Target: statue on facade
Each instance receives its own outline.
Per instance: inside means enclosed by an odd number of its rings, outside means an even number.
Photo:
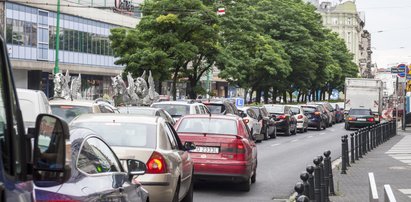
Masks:
[[[112,77],[112,83],[114,91],[114,97],[118,98],[122,98],[121,100],[123,104],[141,106],[148,106],[159,99],[159,94],[155,90],[155,86],[154,81],[152,77],[151,70],[149,73],[148,82],[145,80],[146,74],[145,70],[141,76],[134,79],[130,73],[127,74],[127,80],[128,84],[127,88],[124,81],[122,80],[121,75],[117,75],[116,77]],[[119,101],[115,103],[118,106],[121,102]]]
[[[81,74],[79,74],[79,76],[75,78],[72,79],[70,87],[70,93],[72,101],[74,99],[80,99],[82,98],[80,90],[81,90]]]
[[[65,76],[63,73],[56,73],[53,80],[54,84],[54,97],[61,97],[67,99],[71,98],[70,97],[70,91],[69,84],[71,76],[69,76],[69,73],[67,69]]]

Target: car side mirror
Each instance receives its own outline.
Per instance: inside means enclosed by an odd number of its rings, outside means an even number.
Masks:
[[[146,164],[141,161],[133,159],[127,159],[126,161],[127,165],[127,169],[128,173],[129,176],[138,175],[144,175],[147,169],[147,168]]]
[[[196,145],[192,142],[185,142],[184,145],[184,150],[187,151],[193,150],[196,149]]]
[[[34,143],[33,166],[33,180],[37,187],[47,187],[59,185],[67,181],[70,176],[70,167],[66,165],[66,139],[68,139],[69,133],[69,128],[67,123],[56,116],[49,114],[39,114],[36,120],[36,125],[34,133]]]

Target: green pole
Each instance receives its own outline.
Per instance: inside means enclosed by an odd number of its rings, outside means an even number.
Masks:
[[[207,78],[206,83],[207,87],[206,85],[206,91],[207,93],[206,98],[209,98],[210,96],[210,70],[211,69],[207,70]]]
[[[56,43],[55,57],[55,61],[54,74],[58,73],[59,71],[59,46],[60,38],[59,40],[60,24],[60,0],[57,0],[57,9],[56,32],[56,38],[55,45]]]

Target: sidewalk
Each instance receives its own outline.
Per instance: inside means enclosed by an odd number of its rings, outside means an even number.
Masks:
[[[337,196],[331,196],[330,200],[334,202],[365,202],[369,200],[368,172],[373,172],[374,174],[380,201],[384,201],[384,192],[383,185],[388,184],[390,185],[397,201],[402,202],[411,201],[411,128],[407,128],[408,131],[403,132],[398,129],[398,135],[369,152],[358,161],[350,166],[345,175],[340,174],[340,166],[338,166],[333,170],[335,191]]]

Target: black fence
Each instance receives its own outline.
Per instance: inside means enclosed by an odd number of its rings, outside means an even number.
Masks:
[[[335,195],[333,177],[331,157],[331,151],[325,151],[323,155],[314,158],[313,162],[315,166],[310,165],[306,167],[306,171],[302,172],[300,175],[301,182],[296,183],[294,189],[297,193],[295,200],[298,202],[330,202],[329,196]],[[346,168],[351,166],[350,159],[352,164],[354,163],[378,146],[385,142],[397,134],[396,126],[396,120],[384,123],[376,124],[368,127],[362,128],[353,133],[341,137],[342,145],[342,151],[341,174],[346,174],[348,169]],[[352,147],[349,147],[349,139]]]

